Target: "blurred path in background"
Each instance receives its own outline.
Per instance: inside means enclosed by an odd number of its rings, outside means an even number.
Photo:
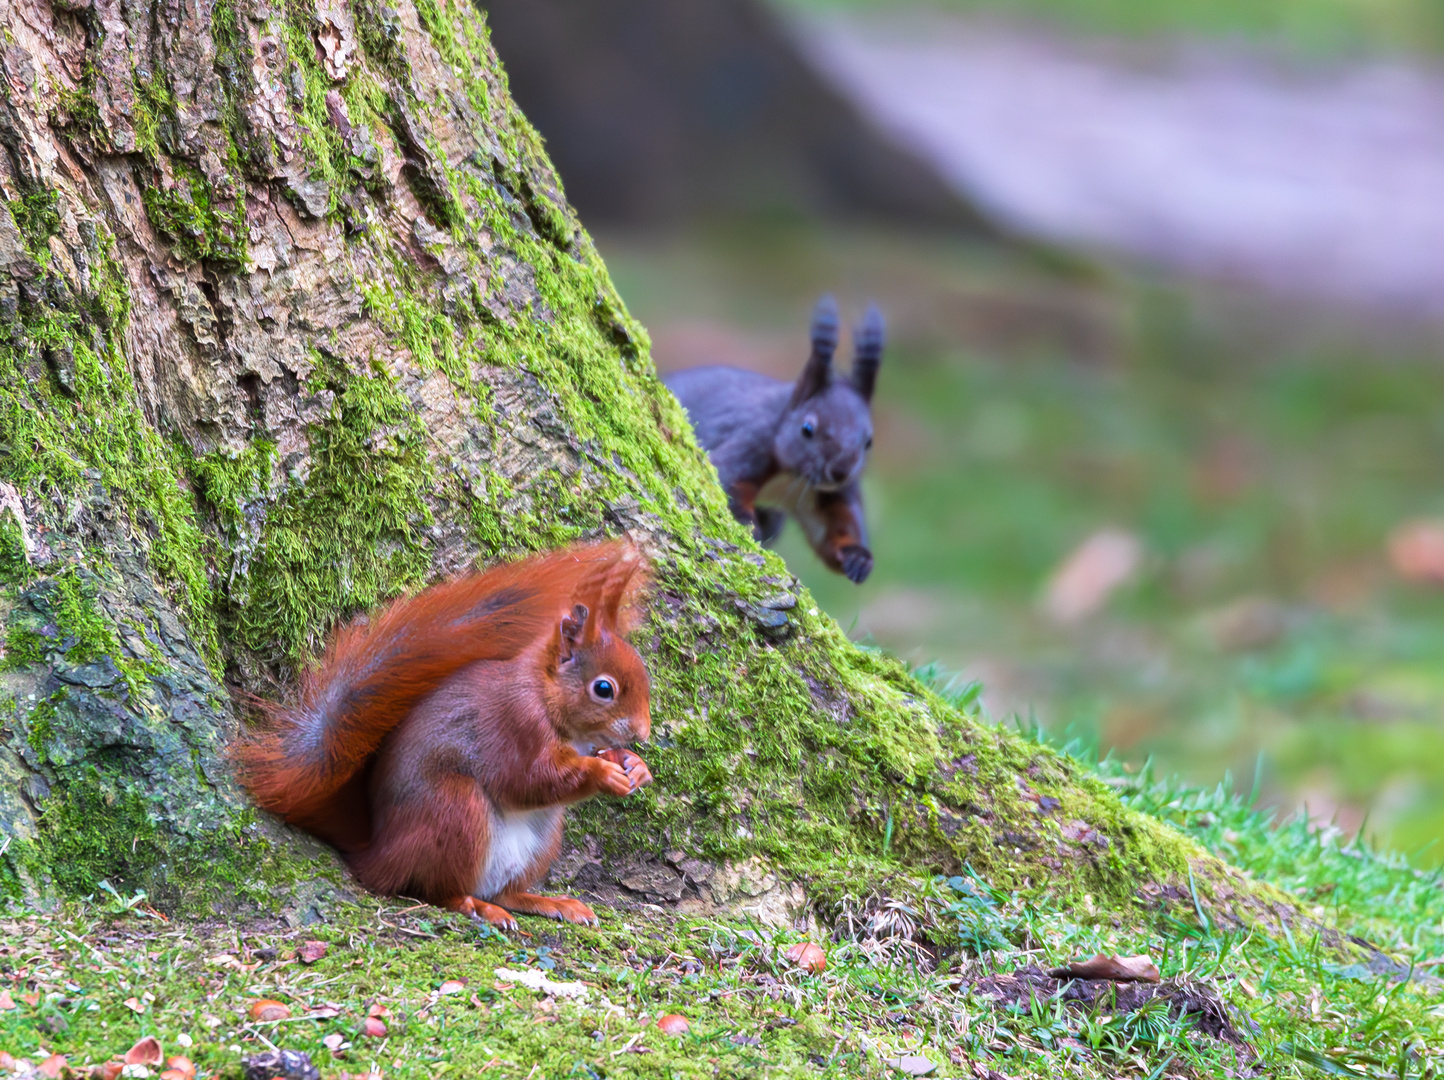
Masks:
[[[1304,297],[1432,321],[1444,320],[1444,72],[1430,73],[1391,60],[1350,67],[1291,69],[1209,47],[1125,46],[1013,31],[954,18],[889,14],[886,18],[831,17],[799,23],[800,43],[815,65],[875,123],[933,163],[950,182],[1009,224],[1045,239],[1119,252],[1181,271]]]

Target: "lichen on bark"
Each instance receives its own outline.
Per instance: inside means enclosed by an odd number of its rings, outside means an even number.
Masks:
[[[1142,885],[1176,886],[1193,864],[1205,884],[1228,873],[1169,828],[1130,812],[1067,758],[961,714],[886,656],[854,646],[771,554],[760,551],[735,523],[678,406],[655,377],[646,334],[628,314],[529,126],[514,106],[481,17],[467,0],[226,0],[122,5],[116,0],[0,0],[14,39],[6,53],[0,179],[11,213],[0,216],[0,478],[5,535],[8,720],[1,735],[2,815],[9,887],[88,891],[102,876],[148,888],[178,904],[275,888],[289,896],[323,859],[243,807],[222,756],[238,722],[233,692],[278,694],[338,621],[459,568],[604,532],[632,534],[657,566],[649,617],[637,638],[654,674],[653,787],[623,802],[590,804],[575,814],[559,876],[613,895],[693,904],[822,894],[857,874],[934,873],[968,864],[1000,883],[1128,901]]]

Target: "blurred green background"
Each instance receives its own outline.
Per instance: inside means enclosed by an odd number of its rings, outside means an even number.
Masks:
[[[877,569],[860,588],[823,569],[790,525],[779,547],[790,566],[845,628],[918,664],[934,661],[981,683],[993,718],[1038,722],[1056,739],[1077,739],[1206,783],[1232,771],[1238,785],[1290,810],[1305,800],[1311,813],[1438,863],[1444,797],[1444,591],[1402,581],[1388,566],[1386,536],[1404,520],[1444,512],[1444,364],[1428,339],[1414,344],[1194,286],[1146,284],[1125,272],[1061,275],[1029,260],[888,232],[775,223],[655,238],[603,233],[599,242],[625,299],[654,336],[654,354],[662,368],[723,361],[791,376],[806,353],[806,315],[816,294],[833,289],[853,318],[869,296],[890,312],[893,335],[875,402],[878,439],[865,484]],[[1089,534],[1110,526],[1136,533],[1146,551],[1140,572],[1093,619],[1065,628],[1044,617],[1039,598],[1052,570]]]

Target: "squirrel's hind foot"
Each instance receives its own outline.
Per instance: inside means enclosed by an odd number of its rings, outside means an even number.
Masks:
[[[522,892],[505,894],[496,898],[500,904],[512,911],[523,914],[530,914],[582,925],[598,926],[600,922],[591,908],[580,901],[569,897],[552,897]]]
[[[448,910],[458,912],[487,923],[500,929],[514,931],[519,927],[513,915],[504,908],[472,896],[467,895],[455,898],[441,905]]]

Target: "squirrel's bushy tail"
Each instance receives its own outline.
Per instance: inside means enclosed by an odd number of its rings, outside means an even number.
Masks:
[[[597,612],[611,628],[624,632],[631,613],[627,605],[646,578],[645,562],[634,547],[622,540],[559,550],[454,579],[397,600],[368,620],[358,620],[336,632],[317,666],[303,673],[293,705],[257,702],[267,721],[257,734],[242,739],[234,750],[241,780],[259,805],[299,825],[317,817],[341,788],[356,776],[384,739],[420,701],[452,674],[475,661],[512,659],[545,635],[555,633],[560,618],[579,602]]]

